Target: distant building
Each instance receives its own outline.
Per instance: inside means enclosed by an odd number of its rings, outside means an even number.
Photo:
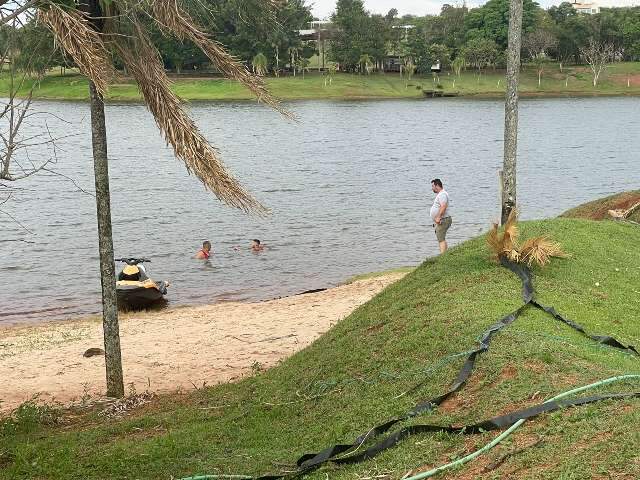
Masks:
[[[580,3],[574,1],[571,5],[577,12],[585,14],[596,14],[600,12],[600,8],[595,2],[589,3]]]
[[[580,13],[593,15],[601,12],[602,9],[619,8],[629,8],[640,7],[640,0],[599,0],[586,3],[582,3],[576,0],[572,0],[571,4],[576,11]]]
[[[309,23],[309,29],[303,29],[298,31],[300,38],[303,42],[314,41],[318,56],[318,70],[325,70],[326,66],[327,40],[331,39],[335,30],[332,22],[325,20],[315,20]]]
[[[332,29],[333,25],[331,21],[323,20],[316,20],[309,22],[309,28],[299,30],[298,32],[302,40],[317,40],[319,35],[321,36],[326,36],[326,32],[330,31]]]

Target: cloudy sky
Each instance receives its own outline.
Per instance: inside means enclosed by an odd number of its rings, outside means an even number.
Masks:
[[[391,8],[395,8],[399,11],[400,15],[407,14],[425,15],[426,14],[437,14],[440,10],[443,3],[462,4],[462,1],[451,0],[450,2],[446,2],[435,0],[365,0],[365,8],[374,13],[386,14]],[[314,4],[312,10],[315,15],[320,18],[328,17],[335,9],[336,0],[308,0],[308,3]],[[595,0],[601,6],[623,6],[640,5],[640,0]],[[538,0],[538,3],[544,8],[561,3],[562,0]],[[466,2],[469,7],[477,6],[486,3],[482,0],[470,0]],[[593,0],[582,0],[585,2]]]

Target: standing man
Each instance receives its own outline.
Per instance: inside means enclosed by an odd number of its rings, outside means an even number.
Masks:
[[[439,248],[442,255],[447,249],[446,234],[452,222],[450,204],[449,194],[444,190],[442,181],[437,178],[431,181],[432,190],[436,195],[434,202],[430,210],[430,215],[434,222],[436,237],[439,243]]]

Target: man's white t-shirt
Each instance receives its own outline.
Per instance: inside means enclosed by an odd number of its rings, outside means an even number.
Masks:
[[[451,216],[451,206],[449,196],[447,192],[443,188],[436,196],[433,204],[430,210],[430,215],[434,222],[442,205],[442,204],[446,203],[446,208],[442,216],[442,218]]]

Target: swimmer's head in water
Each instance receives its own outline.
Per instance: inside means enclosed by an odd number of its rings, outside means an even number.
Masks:
[[[209,241],[204,241],[203,244],[203,250],[207,252],[209,252],[211,249],[211,242]]]
[[[258,239],[253,239],[252,242],[254,245],[259,246],[261,243],[262,242]]]

